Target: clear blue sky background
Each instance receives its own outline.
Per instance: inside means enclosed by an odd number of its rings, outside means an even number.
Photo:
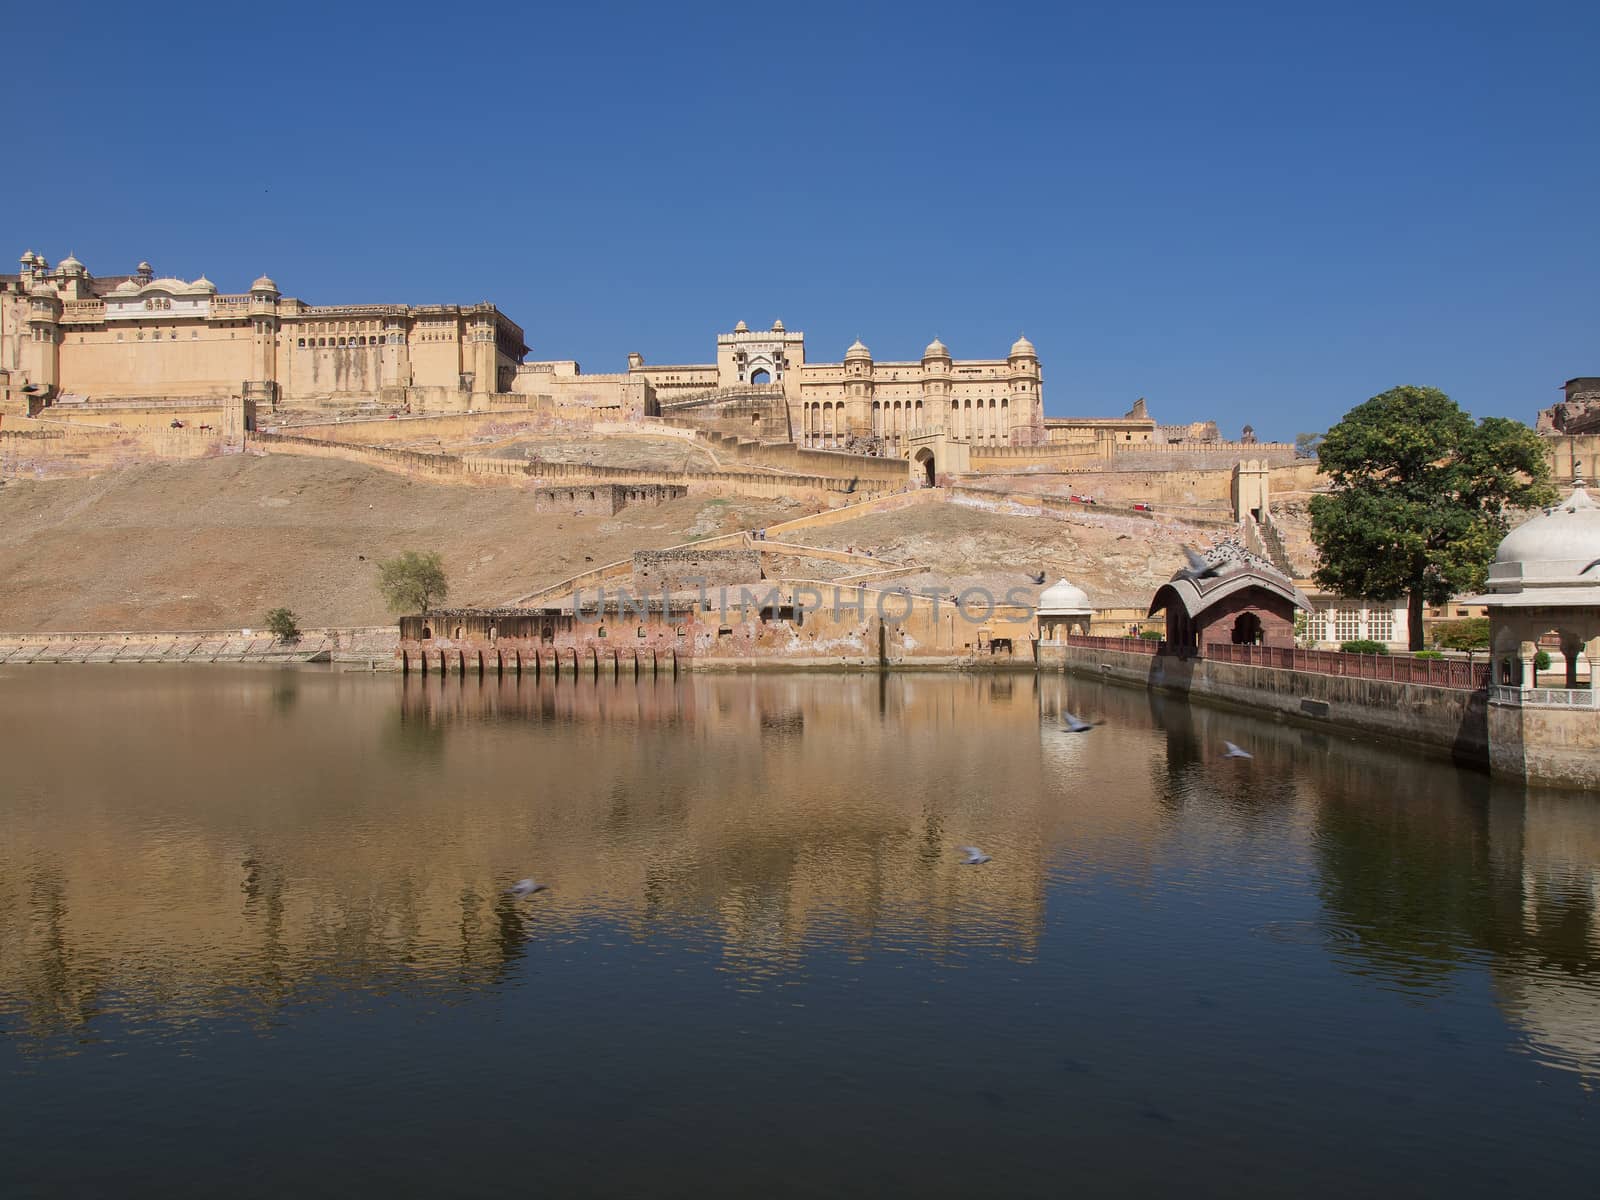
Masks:
[[[525,328],[535,357],[577,357],[587,370],[620,370],[630,349],[656,362],[710,360],[714,334],[739,320],[804,329],[810,358],[835,361],[858,333],[879,358],[914,358],[936,333],[960,356],[999,356],[1022,329],[1042,354],[1048,413],[1120,413],[1140,395],[1162,421],[1213,418],[1276,436],[1325,427],[1365,397],[1400,382],[1442,386],[1473,412],[1531,419],[1570,375],[1600,373],[1600,4],[782,4],[142,5],[5,5],[0,32],[12,81],[3,126],[9,177],[0,198],[10,260],[30,246],[55,261],[71,250],[101,274],[124,273],[143,257],[161,270],[239,290],[267,270],[287,293],[315,302],[496,302]]]

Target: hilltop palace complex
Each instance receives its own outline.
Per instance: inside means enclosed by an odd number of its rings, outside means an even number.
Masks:
[[[97,276],[71,254],[54,266],[28,250],[14,275],[0,275],[0,387],[15,406],[25,397],[32,411],[53,404],[242,399],[254,410],[340,408],[366,403],[423,411],[462,411],[542,399],[557,407],[620,419],[713,405],[723,417],[737,412],[755,436],[805,447],[903,456],[918,435],[976,449],[1071,441],[1113,443],[1120,449],[1162,442],[1215,440],[1216,425],[1158,427],[1140,404],[1123,418],[1045,418],[1042,371],[1033,343],[1020,336],[1003,356],[960,360],[936,337],[916,361],[877,361],[858,339],[837,362],[807,362],[804,334],[775,321],[769,330],[751,331],[743,321],[716,338],[715,362],[656,366],[631,353],[626,372],[587,375],[571,360],[528,361],[524,330],[492,304],[410,306],[405,304],[313,305],[284,295],[265,274],[243,292],[225,295],[205,276],[192,281],[157,275],[147,261],[129,275]]]

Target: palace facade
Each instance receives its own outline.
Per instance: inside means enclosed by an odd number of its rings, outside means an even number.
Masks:
[[[1004,357],[957,360],[937,336],[915,361],[878,361],[858,338],[837,362],[807,362],[804,333],[787,330],[780,319],[766,331],[753,331],[741,320],[730,333],[718,334],[715,363],[651,368],[635,354],[629,368],[651,381],[662,406],[669,410],[678,398],[715,389],[735,397],[741,389],[769,388],[781,394],[787,405],[791,439],[805,447],[842,449],[875,438],[891,452],[903,451],[912,433],[940,431],[957,440],[986,445],[1034,444],[1045,440],[1042,401],[1042,375],[1035,347],[1021,336]]]
[[[251,410],[371,405],[429,412],[536,405],[576,418],[679,417],[764,442],[901,457],[936,442],[963,454],[1061,442],[1109,452],[1144,447],[1165,439],[1141,403],[1122,417],[1044,418],[1042,370],[1034,344],[1021,335],[1002,356],[959,358],[936,336],[915,360],[878,360],[859,338],[835,361],[807,361],[805,334],[774,321],[769,329],[752,330],[742,321],[717,337],[711,362],[650,365],[636,352],[616,374],[585,374],[575,360],[528,361],[524,330],[493,305],[313,305],[281,293],[273,278],[261,275],[245,292],[223,293],[209,280],[158,276],[147,261],[129,275],[96,276],[72,254],[54,266],[32,250],[22,253],[16,275],[0,275],[0,399],[13,411],[86,402],[103,407],[243,399]]]
[[[281,294],[272,278],[260,276],[245,293],[224,294],[204,276],[192,281],[157,276],[147,261],[131,275],[97,277],[71,254],[52,268],[40,254],[23,253],[17,275],[0,275],[0,382],[41,402],[74,395],[103,401],[242,397],[259,402],[314,406],[362,397],[409,403],[416,389],[442,396],[507,391],[527,349],[521,328],[490,304],[412,306],[399,304],[316,306]]]

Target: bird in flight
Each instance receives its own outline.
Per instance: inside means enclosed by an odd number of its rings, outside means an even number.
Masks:
[[[1191,546],[1184,545],[1182,549],[1189,564],[1178,572],[1178,577],[1193,580],[1215,577],[1221,573],[1221,566],[1210,562]]]
[[[1600,566],[1600,558],[1596,558],[1578,572],[1579,576],[1586,574],[1597,566]]]
[[[1064,728],[1069,732],[1076,733],[1088,732],[1094,727],[1093,723],[1087,722],[1068,711],[1063,710],[1062,715]]]
[[[956,848],[963,854],[963,865],[980,865],[991,861],[991,857],[975,846],[964,846]]]
[[[1036,585],[1041,585],[1045,582],[1046,576],[1046,572],[1037,572],[1029,575],[1031,582]]]
[[[537,882],[531,878],[525,878],[518,881],[508,889],[509,894],[519,897],[524,897],[547,889],[547,885]]]
[[[1225,741],[1224,744],[1226,751],[1223,757],[1228,758],[1242,758],[1246,759],[1253,758],[1253,755],[1230,741]]]

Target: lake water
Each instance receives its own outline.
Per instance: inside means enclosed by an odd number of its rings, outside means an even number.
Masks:
[[[1058,676],[795,676],[535,682],[206,667],[0,668],[0,1192],[13,1196],[491,1196],[1189,1195],[1275,1196],[1583,1194],[1600,1158],[1600,797],[1529,792],[1402,751]],[[1063,707],[1106,723],[1083,736],[1057,730]],[[530,874],[551,887],[523,901],[503,889]],[[955,847],[971,843],[993,861],[964,867]],[[1251,749],[1250,761],[1221,758],[1224,738]]]

